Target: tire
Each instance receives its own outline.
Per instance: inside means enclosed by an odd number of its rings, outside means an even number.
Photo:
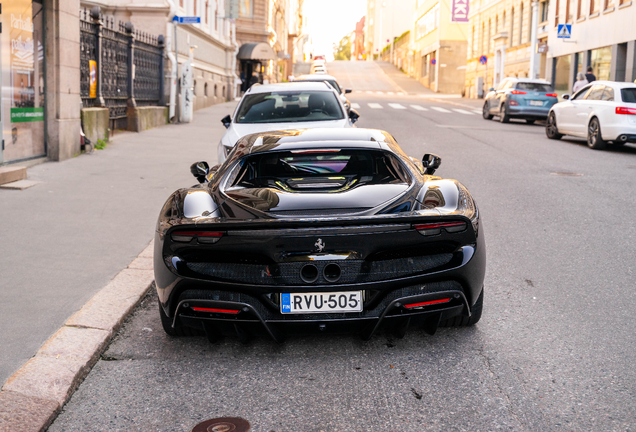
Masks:
[[[478,323],[482,315],[483,307],[484,290],[483,288],[475,304],[470,308],[471,316],[469,317],[461,315],[451,318],[444,321],[440,322],[439,327],[465,327],[472,326]]]
[[[499,115],[499,121],[502,123],[509,123],[510,119],[509,115],[506,113],[505,104],[502,104],[500,108]]]
[[[596,117],[591,119],[591,120],[588,126],[588,133],[587,142],[589,147],[596,150],[602,150],[606,148],[606,141],[603,141],[600,127],[600,123]]]
[[[554,112],[550,112],[550,113],[546,122],[546,136],[550,139],[556,140],[560,140],[563,136],[563,135],[559,133]]]
[[[535,120],[533,119],[526,119],[526,123],[530,125],[531,125],[535,124]]]
[[[160,302],[158,302],[159,310],[160,317],[162,326],[167,335],[174,337],[193,336],[198,336],[206,334],[202,330],[198,330],[187,327],[182,326],[178,326],[172,327],[172,319],[168,317],[165,313],[163,308]]]
[[[487,120],[490,120],[494,117],[493,116],[489,111],[488,104],[486,101],[482,109],[482,114],[483,118]]]

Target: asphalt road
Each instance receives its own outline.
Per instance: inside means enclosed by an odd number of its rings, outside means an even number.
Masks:
[[[433,100],[423,91],[396,91],[383,69],[363,63],[330,66],[330,74],[346,68],[342,81],[366,83],[349,97],[362,116],[357,126],[390,130],[407,154],[418,157],[429,151],[443,157],[439,176],[459,179],[470,189],[480,208],[488,250],[484,316],[476,327],[465,329],[440,329],[434,337],[412,329],[403,340],[384,333],[365,343],[352,336],[295,336],[281,346],[262,338],[244,345],[231,338],[210,346],[204,338],[171,339],[162,332],[155,297],[151,294],[126,325],[49,430],[54,431],[189,431],[198,422],[214,417],[237,416],[251,421],[253,431],[419,431],[423,430],[632,431],[636,429],[636,363],[634,274],[636,147],[630,145],[601,152],[588,149],[583,140],[548,141],[541,125],[487,121],[460,100]],[[373,89],[372,72],[379,85]]]

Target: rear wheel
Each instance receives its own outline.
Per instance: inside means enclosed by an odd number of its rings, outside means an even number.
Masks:
[[[559,133],[554,112],[551,112],[548,117],[546,124],[546,136],[550,139],[559,140],[564,136]]]
[[[535,122],[535,120],[533,119],[526,119],[526,123],[530,125],[533,125]]]
[[[483,118],[487,120],[491,120],[493,117],[492,113],[491,115],[490,113],[488,105],[488,102],[485,102],[482,110],[482,114]]]
[[[510,118],[508,114],[506,113],[505,104],[502,104],[500,108],[499,115],[499,121],[502,123],[508,123],[510,120]]]
[[[471,316],[469,317],[461,315],[448,319],[444,321],[440,322],[439,327],[465,327],[475,325],[480,319],[482,315],[483,305],[484,290],[483,288],[475,304],[470,308]]]
[[[588,128],[588,135],[587,142],[589,147],[596,150],[600,150],[605,149],[606,145],[606,141],[603,140],[601,133],[600,124],[597,118],[595,116],[590,122]]]

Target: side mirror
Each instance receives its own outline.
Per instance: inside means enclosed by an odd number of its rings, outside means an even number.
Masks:
[[[438,169],[441,164],[441,158],[434,154],[424,154],[422,159],[422,163],[426,171],[426,175],[432,175]]]
[[[204,183],[206,181],[206,177],[210,171],[208,163],[204,161],[200,161],[191,165],[190,170],[193,175],[200,183]]]
[[[231,115],[226,115],[221,121],[225,127],[225,128],[229,128],[232,120],[230,116]]]
[[[346,94],[352,93],[352,89],[348,88],[346,88],[344,92]]]
[[[490,87],[488,91],[491,92],[495,90],[495,89],[491,87],[491,89]]]
[[[565,100],[569,100],[570,99],[570,95],[569,94],[565,94],[561,97]]]
[[[352,123],[354,123],[358,120],[360,116],[358,112],[354,109],[350,109],[349,114],[348,114],[350,119]]]

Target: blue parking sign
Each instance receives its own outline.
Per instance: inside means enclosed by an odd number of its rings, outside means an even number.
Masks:
[[[572,26],[571,24],[559,24],[557,30],[557,37],[560,38],[567,38],[567,39],[571,38],[571,34]]]

